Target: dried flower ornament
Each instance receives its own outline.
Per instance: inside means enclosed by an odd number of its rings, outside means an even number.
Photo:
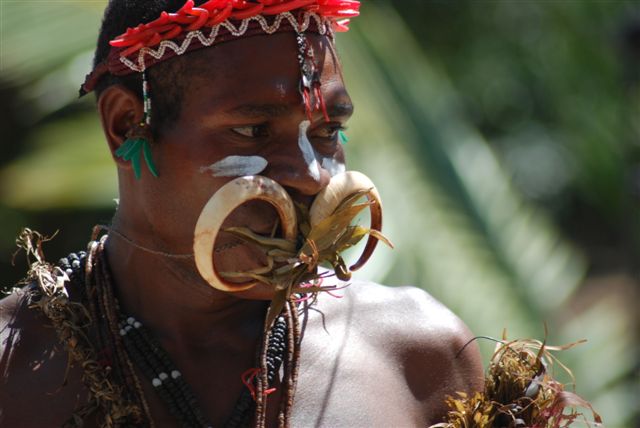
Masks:
[[[502,340],[498,341],[487,371],[484,390],[473,394],[457,392],[455,396],[449,396],[446,400],[448,411],[445,421],[428,428],[490,428],[494,427],[515,428],[523,427],[536,428],[565,428],[582,419],[580,426],[595,427],[603,427],[601,417],[595,412],[590,403],[571,391],[565,390],[566,386],[554,377],[552,369],[555,361],[573,380],[572,372],[559,361],[551,351],[562,351],[584,342],[584,340],[562,346],[548,346],[546,342],[531,339],[507,340],[505,331]],[[576,409],[582,408],[591,412],[592,422]]]

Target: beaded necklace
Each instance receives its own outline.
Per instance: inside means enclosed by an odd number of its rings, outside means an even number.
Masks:
[[[138,368],[151,384],[181,427],[211,427],[190,388],[163,348],[148,330],[133,317],[122,314],[113,292],[113,286],[104,248],[106,234],[101,240],[90,243],[88,253],[71,254],[59,261],[58,266],[81,293],[94,325],[96,356],[97,364],[122,386],[123,400],[134,405],[126,408],[134,410],[113,412],[114,407],[100,401],[100,385],[91,384],[87,386],[105,415],[105,426],[154,426],[147,401],[134,367]],[[257,358],[259,367],[253,370],[255,384],[245,381],[247,388],[243,390],[224,427],[247,427],[255,417],[255,426],[262,428],[266,425],[266,411],[268,388],[282,371],[283,396],[278,416],[279,426],[288,426],[297,376],[299,353],[299,324],[295,302],[291,300],[269,331],[264,334],[261,348]]]

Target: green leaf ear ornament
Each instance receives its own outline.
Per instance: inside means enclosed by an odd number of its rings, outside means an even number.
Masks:
[[[140,179],[141,175],[141,161],[143,156],[146,164],[149,170],[154,177],[158,177],[159,175],[153,161],[150,141],[148,127],[145,123],[141,123],[128,133],[125,141],[115,152],[116,156],[128,162],[132,163],[134,174],[136,179]]]
[[[146,72],[142,71],[142,77],[143,101],[144,113],[143,120],[126,134],[126,139],[122,145],[114,152],[116,156],[126,161],[131,161],[136,180],[141,178],[141,157],[143,156],[146,164],[149,170],[154,177],[158,178],[158,173],[152,158],[151,144],[152,136],[150,129],[151,111],[151,100],[149,96],[148,84],[146,76]]]

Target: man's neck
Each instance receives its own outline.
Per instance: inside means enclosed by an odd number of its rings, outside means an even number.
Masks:
[[[106,255],[113,278],[115,293],[119,300],[122,311],[142,322],[155,333],[162,343],[180,349],[205,348],[218,349],[221,343],[238,350],[253,349],[262,332],[267,302],[241,299],[212,289],[198,274],[192,258],[179,258],[151,253],[133,245],[123,237],[129,236],[115,220],[114,225],[121,234],[112,233],[106,244]]]

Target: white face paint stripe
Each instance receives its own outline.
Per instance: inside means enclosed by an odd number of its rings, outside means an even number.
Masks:
[[[333,158],[323,157],[322,160],[322,167],[329,172],[330,176],[334,176],[338,174],[346,172],[345,164]]]
[[[249,175],[255,175],[260,173],[267,167],[268,163],[265,158],[258,156],[229,156],[211,165],[199,168],[201,173],[211,172],[214,177],[239,177]]]
[[[313,179],[318,180],[320,179],[320,172],[318,163],[313,149],[307,135],[307,131],[310,125],[310,120],[303,120],[299,125],[299,133],[298,144],[303,155],[303,157],[308,167],[309,174]]]

